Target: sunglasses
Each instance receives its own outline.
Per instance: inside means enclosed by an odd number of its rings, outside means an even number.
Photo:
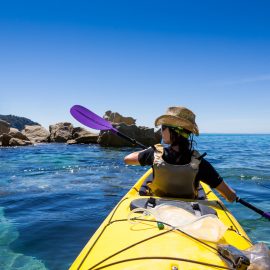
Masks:
[[[176,128],[178,127],[166,126],[168,125],[162,125],[161,128],[162,131],[166,130],[167,128],[174,131],[179,134],[183,136],[184,138],[188,139],[188,138],[190,134],[191,133],[187,131],[180,127]]]
[[[163,131],[168,128],[169,128],[169,126],[163,125],[161,127],[162,132]]]

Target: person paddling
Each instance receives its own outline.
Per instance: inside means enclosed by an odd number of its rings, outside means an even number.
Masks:
[[[234,202],[237,197],[236,193],[222,178],[210,163],[200,153],[193,148],[193,135],[199,135],[199,130],[195,120],[195,114],[190,110],[184,107],[177,106],[175,107],[169,107],[164,115],[162,115],[155,120],[155,127],[161,126],[162,139],[164,143],[168,145],[164,147],[162,144],[158,144],[141,151],[131,153],[124,158],[125,163],[131,165],[139,165],[143,166],[148,165],[153,167],[153,180],[147,186],[148,192],[141,190],[142,195],[146,195],[150,192],[158,196],[176,197],[192,199],[196,199],[198,196],[199,182],[201,181],[216,189],[227,201]]]

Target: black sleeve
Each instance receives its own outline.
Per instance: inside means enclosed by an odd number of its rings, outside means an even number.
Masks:
[[[200,164],[199,167],[199,171],[196,177],[197,182],[198,181],[201,181],[207,184],[212,188],[216,188],[223,180],[222,178],[215,169],[207,160],[203,159],[202,159]]]
[[[154,149],[151,147],[149,147],[149,148],[139,153],[138,158],[138,160],[141,166],[150,165],[150,166],[153,165],[154,157]]]

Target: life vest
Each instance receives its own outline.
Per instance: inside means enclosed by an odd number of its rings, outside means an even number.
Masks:
[[[195,179],[198,172],[200,163],[201,161],[199,152],[195,151],[192,152],[191,160],[189,164],[181,165],[170,164],[163,160],[162,155],[163,157],[164,149],[161,144],[157,144],[155,147],[153,167],[154,177],[152,182],[149,186],[151,190],[155,195],[160,196],[173,197],[188,198],[193,199],[197,197],[197,189],[195,185]]]

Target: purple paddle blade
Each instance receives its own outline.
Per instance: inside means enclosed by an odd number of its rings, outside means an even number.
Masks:
[[[86,108],[80,105],[74,105],[70,110],[71,115],[78,121],[84,125],[91,128],[98,130],[110,130],[114,133],[118,131],[107,121]]]

